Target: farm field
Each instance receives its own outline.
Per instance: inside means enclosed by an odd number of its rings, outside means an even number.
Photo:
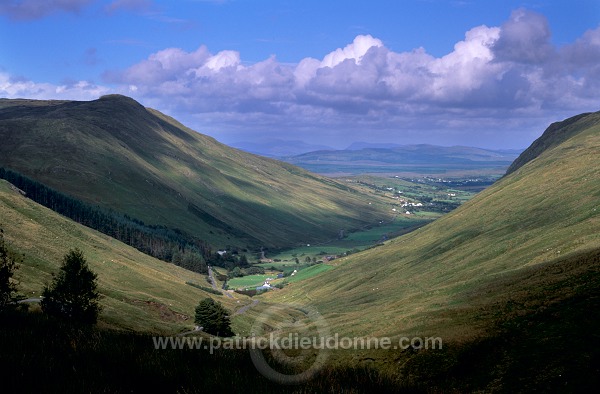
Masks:
[[[273,268],[284,271],[303,268],[307,257],[319,261],[329,256],[341,256],[363,250],[419,228],[440,217],[461,205],[476,195],[478,191],[493,183],[497,177],[484,176],[468,178],[455,178],[449,179],[424,177],[408,178],[401,178],[393,176],[384,176],[361,175],[362,176],[338,178],[338,181],[351,184],[355,188],[388,202],[392,218],[382,218],[378,223],[353,232],[343,232],[340,237],[322,242],[304,244],[292,249],[267,254],[268,261],[256,265],[266,268]]]
[[[289,283],[297,282],[308,279],[320,274],[328,271],[335,268],[334,266],[327,264],[318,264],[299,271],[293,276],[284,279]]]
[[[244,288],[249,287],[247,288],[261,286],[267,278],[272,278],[272,275],[265,274],[263,275],[249,275],[241,277],[231,279],[227,282],[230,289]]]

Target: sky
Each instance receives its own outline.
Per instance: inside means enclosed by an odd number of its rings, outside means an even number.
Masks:
[[[0,98],[93,100],[110,93],[123,94],[170,115],[195,130],[229,144],[240,141],[299,140],[343,149],[355,141],[402,144],[468,145],[489,148],[526,148],[551,123],[580,113],[600,110],[600,1],[591,0],[539,1],[443,0],[299,1],[235,0],[0,0]]]

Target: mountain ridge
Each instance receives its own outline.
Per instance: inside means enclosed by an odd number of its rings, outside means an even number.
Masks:
[[[565,141],[594,124],[600,122],[600,112],[584,113],[571,117],[559,122],[555,122],[550,125],[539,138],[534,141],[526,150],[522,152],[516,160],[511,164],[507,170],[506,175],[510,174],[516,171],[527,163],[535,159],[547,150],[549,150]]]
[[[286,297],[312,305],[343,335],[388,335],[413,332],[442,333],[448,337],[460,338],[466,334],[481,335],[479,324],[459,319],[446,320],[440,316],[462,308],[472,308],[471,300],[465,303],[463,296],[493,278],[498,279],[566,257],[600,249],[600,237],[597,231],[600,221],[600,166],[596,158],[600,156],[600,122],[596,122],[596,113],[580,117],[588,126],[553,148],[545,151],[513,173],[508,175],[454,211],[418,230],[387,242],[382,246],[334,261],[337,268],[314,278],[309,282],[291,285],[281,291],[266,296],[270,299],[281,301]],[[493,293],[493,297],[502,297],[502,293]],[[557,295],[548,293],[549,298]]]
[[[232,246],[257,249],[262,246],[280,248],[331,237],[342,228],[357,228],[382,219],[389,211],[383,203],[348,186],[308,172],[295,166],[233,149],[186,127],[174,119],[142,105],[125,96],[111,95],[92,101],[62,101],[54,102],[22,100],[0,102],[0,136],[4,142],[0,148],[0,166],[11,169],[76,198],[138,218],[149,224],[177,228],[202,238],[216,247]]]
[[[354,174],[369,173],[397,173],[440,174],[453,172],[478,172],[483,173],[491,171],[502,174],[518,155],[515,150],[494,150],[481,148],[460,146],[440,146],[428,144],[418,144],[414,145],[403,145],[389,148],[379,147],[367,147],[353,150],[349,149],[341,150],[323,150],[310,152],[282,159],[290,163],[297,165],[314,172],[328,174],[337,172]]]

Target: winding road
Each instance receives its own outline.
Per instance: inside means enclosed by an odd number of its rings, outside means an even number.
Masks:
[[[233,316],[238,315],[245,313],[248,309],[258,304],[259,302],[259,300],[253,300],[252,303],[242,307],[235,312],[234,311]]]
[[[217,288],[216,283],[216,279],[215,281],[213,274],[212,269],[209,265],[208,268],[208,276],[210,280],[211,285],[214,290],[219,291],[223,293],[228,297],[230,298],[234,298],[230,293],[226,291],[222,291],[222,290]]]
[[[17,303],[37,303],[41,302],[42,299],[40,298],[29,298],[25,299],[17,301]]]

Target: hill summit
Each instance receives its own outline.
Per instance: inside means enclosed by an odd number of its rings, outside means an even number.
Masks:
[[[89,203],[113,210],[141,220],[148,224],[180,230],[202,239],[217,247],[233,246],[256,249],[260,247],[284,247],[333,238],[343,229],[353,229],[382,220],[388,212],[385,206],[373,198],[335,181],[312,174],[297,167],[230,148],[207,136],[196,132],[160,112],[143,106],[127,96],[108,95],[93,101],[76,101],[0,100],[0,166],[11,169],[57,190]]]
[[[546,151],[555,147],[581,132],[584,131],[600,122],[600,111],[593,113],[586,113],[580,114],[559,122],[552,123],[537,140],[535,140],[529,148],[522,152],[520,156],[515,160],[507,170],[506,175],[510,174],[516,171],[524,165],[536,158]]]

